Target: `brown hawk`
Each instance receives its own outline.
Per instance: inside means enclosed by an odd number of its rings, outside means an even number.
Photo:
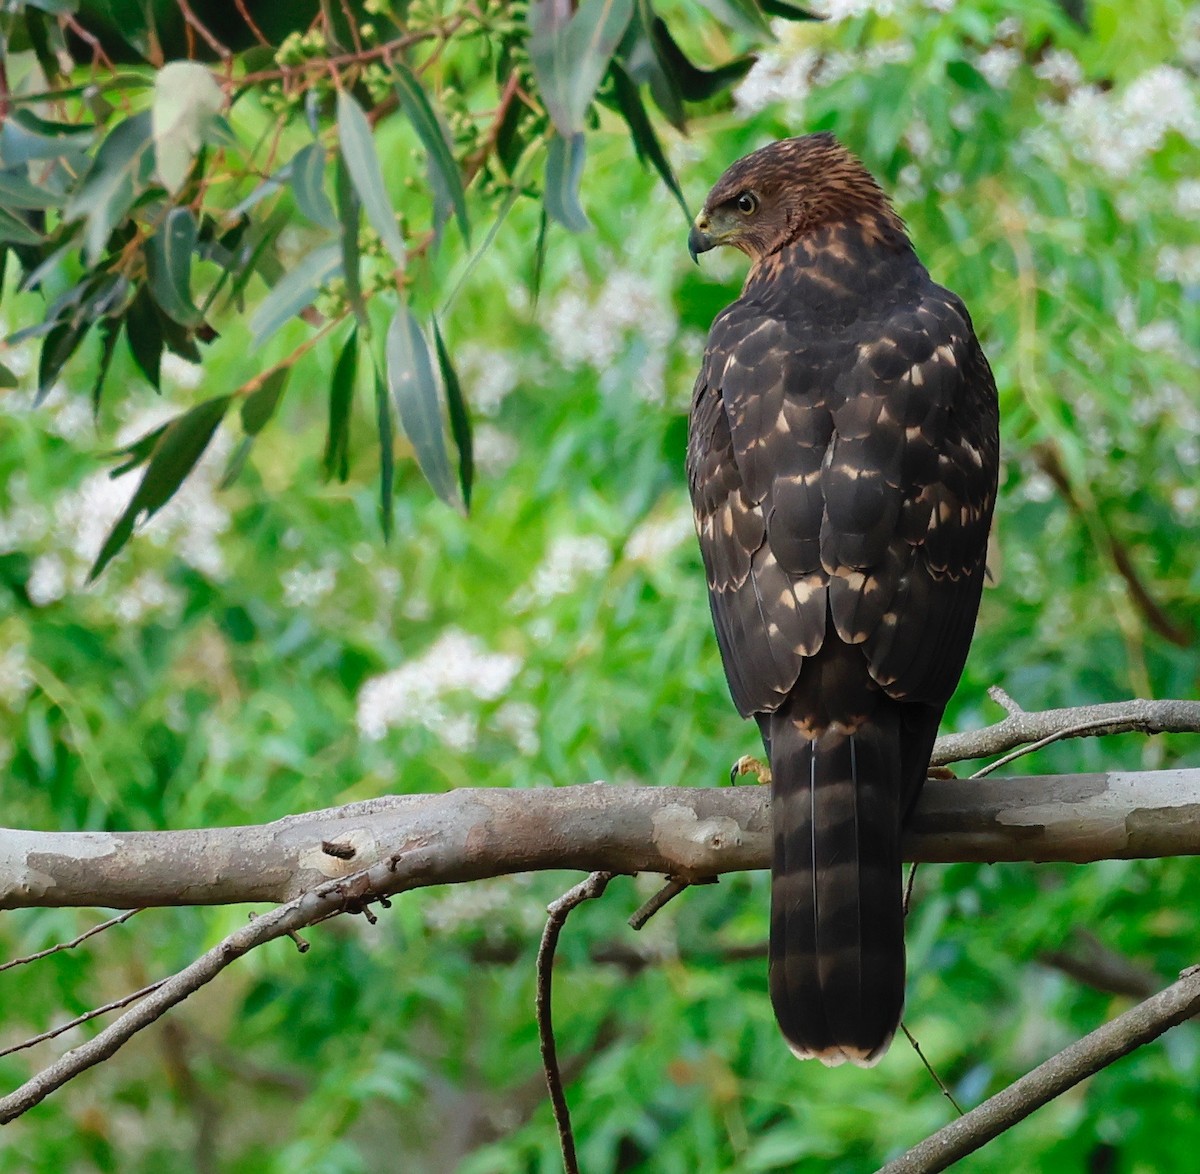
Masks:
[[[741,294],[713,323],[691,406],[687,468],[716,634],[734,703],[759,724],[772,771],[773,861],[769,985],[776,1018],[795,1055],[870,1066],[884,1053],[901,1018],[905,981],[900,830],[923,785],[942,712],[961,675],[979,606],[998,471],[998,409],[994,380],[962,300],[930,279],[884,193],[862,164],[829,133],[777,141],[734,163],[713,187],[688,239],[692,256],[726,243],[744,251],[753,262]]]

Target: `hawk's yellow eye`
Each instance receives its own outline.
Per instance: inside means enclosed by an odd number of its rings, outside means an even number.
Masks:
[[[739,212],[748,216],[753,214],[757,209],[758,205],[758,201],[752,192],[743,192],[736,199],[735,204]]]

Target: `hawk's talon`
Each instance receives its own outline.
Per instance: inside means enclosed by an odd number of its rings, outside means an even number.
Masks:
[[[772,777],[770,766],[762,760],[750,755],[743,755],[733,765],[730,770],[730,785],[739,785],[739,777],[749,774],[755,774],[758,784],[770,784]]]

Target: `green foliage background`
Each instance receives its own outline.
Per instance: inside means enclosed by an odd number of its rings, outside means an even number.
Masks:
[[[166,357],[158,395],[119,348],[96,420],[90,402],[98,344],[89,340],[35,410],[38,350],[18,341],[2,357],[22,385],[0,399],[0,739],[4,822],[12,827],[149,829],[250,822],[393,791],[614,781],[716,786],[755,739],[730,706],[710,628],[682,474],[686,404],[707,326],[742,278],[738,257],[686,258],[686,221],[655,172],[636,163],[627,125],[603,102],[593,110],[580,195],[592,232],[544,227],[536,184],[514,206],[447,310],[443,301],[471,252],[452,228],[411,294],[420,314],[435,308],[474,420],[476,479],[469,518],[436,501],[399,436],[391,542],[380,537],[377,408],[364,360],[349,416],[347,479],[324,477],[327,394],[350,321],[296,360],[286,394],[232,487],[218,487],[239,433],[227,422],[184,487],[89,588],[85,576],[141,473],[108,479],[104,454],[206,398],[232,393],[313,336],[297,319],[257,346],[243,316],[226,311],[201,369]],[[1185,3],[1090,2],[1079,24],[1054,3],[826,3],[826,23],[781,23],[736,93],[701,103],[686,138],[652,117],[692,208],[728,162],[771,137],[829,127],[860,153],[896,198],[927,267],[969,304],[1001,387],[1005,452],[999,526],[1001,570],[946,727],[971,728],[1002,716],[985,691],[998,683],[1028,709],[1146,696],[1197,697],[1200,267],[1199,263],[1200,21]],[[406,895],[373,926],[348,917],[313,931],[308,955],[277,942],[248,957],[155,1028],[4,1131],[0,1171],[555,1171],[559,1161],[533,1033],[533,958],[545,904],[576,878],[549,874]],[[903,1040],[869,1073],[795,1064],[772,1025],[763,959],[737,957],[766,937],[767,878],[749,874],[686,893],[636,937],[623,924],[657,879],[620,880],[568,924],[555,977],[561,1048],[585,1171],[868,1171],[948,1120],[951,1110]],[[960,1102],[970,1106],[1127,1005],[1038,961],[1088,932],[1164,982],[1197,959],[1200,874],[1190,859],[1088,865],[923,867],[910,922],[908,1025]],[[961,1169],[1156,1172],[1189,1169],[1200,1144],[1200,1033],[1189,1025],[1075,1090],[961,1165]],[[0,975],[0,1045],[9,1045],[177,968],[244,920],[247,910],[151,910],[79,950]],[[1019,764],[1046,773],[1199,762],[1195,739],[1126,738],[1058,744]],[[92,912],[44,910],[2,914],[0,956],[22,955],[70,937],[98,919]],[[683,3],[661,7],[696,60],[728,62],[754,42]],[[402,213],[421,159],[380,123],[384,179]],[[0,1058],[0,1082],[9,1089],[83,1034]],[[10,267],[3,306],[9,334],[42,318],[46,299],[18,291]],[[467,190],[477,247],[504,192],[481,182]],[[311,232],[291,209],[284,260],[309,252]],[[1112,551],[1123,551],[1161,615],[1138,603]],[[611,944],[645,952],[646,965],[601,960]],[[725,20],[747,4],[704,5]],[[317,308],[345,312],[335,288]]]

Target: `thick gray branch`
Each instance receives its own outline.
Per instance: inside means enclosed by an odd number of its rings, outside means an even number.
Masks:
[[[977,1149],[1071,1087],[1200,1012],[1200,966],[1185,972],[1180,980],[1076,1042],[1000,1092],[883,1167],[877,1174],[936,1174]]]
[[[1013,710],[1003,721],[981,730],[941,736],[937,741],[931,765],[939,766],[1001,753],[1058,734],[1064,737],[1095,736],[1131,732],[1150,734],[1177,732],[1200,732],[1200,701],[1135,699],[1129,701],[1036,712]]]
[[[439,795],[395,796],[287,818],[266,825],[186,831],[126,833],[48,833],[0,830],[0,908],[91,905],[116,908],[289,901],[323,884],[420,848],[421,872],[408,874],[403,887],[461,882],[517,872],[548,869],[670,874],[686,879],[769,866],[769,796],[767,787],[675,788],[614,786],[598,784],[529,790],[463,789]],[[906,858],[924,861],[1070,861],[1200,854],[1200,768],[1148,772],[928,781],[906,841]]]

